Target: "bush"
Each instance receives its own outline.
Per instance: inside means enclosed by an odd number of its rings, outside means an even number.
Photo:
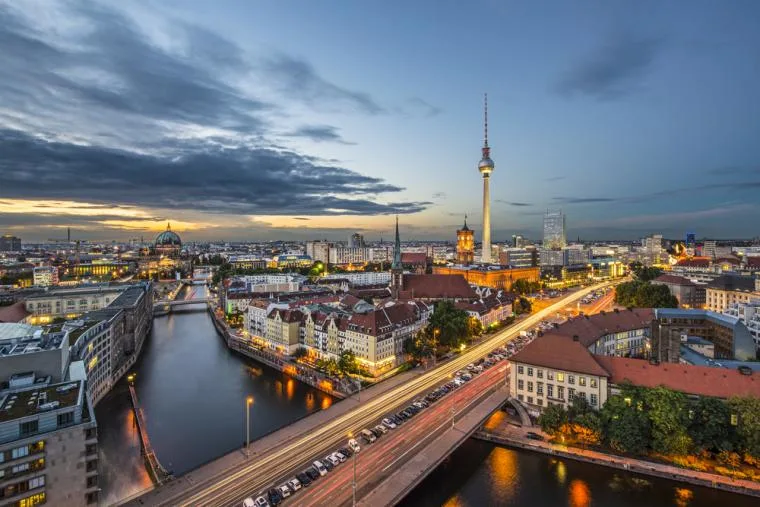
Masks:
[[[730,468],[735,469],[739,468],[741,464],[741,458],[737,453],[733,452],[725,451],[721,451],[716,458],[718,462]]]

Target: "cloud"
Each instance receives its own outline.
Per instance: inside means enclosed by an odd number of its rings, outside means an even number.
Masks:
[[[265,72],[275,80],[281,92],[287,93],[290,98],[298,100],[316,109],[323,107],[326,101],[344,104],[351,110],[374,115],[385,113],[386,109],[367,93],[341,87],[323,78],[310,63],[305,60],[284,54],[279,54],[265,59],[262,65]]]
[[[555,86],[556,91],[562,95],[571,97],[576,95],[587,96],[600,100],[618,99],[634,91],[638,86],[664,48],[664,38],[638,37],[626,32],[616,34],[608,40],[591,55],[566,72]]]
[[[418,97],[413,97],[406,100],[404,104],[396,108],[397,112],[405,116],[419,116],[425,118],[429,118],[437,116],[443,112],[442,108],[431,104],[423,99]]]
[[[604,198],[566,197],[552,197],[553,201],[560,203],[571,204],[596,203],[614,202],[618,199],[615,198]]]
[[[290,137],[301,137],[309,139],[315,142],[336,142],[341,144],[352,145],[356,143],[346,141],[340,134],[338,128],[330,125],[304,125],[291,132],[285,134]]]
[[[533,205],[531,203],[517,202],[513,202],[500,199],[496,199],[496,201],[505,204],[516,207],[528,207]]]
[[[139,153],[122,150],[39,139],[18,131],[0,130],[0,172],[3,176],[3,196],[8,199],[67,199],[76,201],[171,209],[185,209],[213,213],[264,215],[363,215],[414,213],[425,209],[429,202],[380,202],[376,196],[400,192],[403,188],[388,183],[379,178],[362,175],[349,169],[316,163],[311,159],[293,152],[243,146],[232,148],[196,141],[176,142],[161,155]]]
[[[304,217],[293,217],[294,220],[304,221],[308,221],[311,219]]]

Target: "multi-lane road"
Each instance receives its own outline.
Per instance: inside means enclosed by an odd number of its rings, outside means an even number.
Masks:
[[[452,374],[518,335],[519,331],[534,327],[543,319],[590,293],[610,284],[602,283],[570,294],[551,305],[471,347],[456,358],[444,363],[404,384],[384,392],[320,426],[291,439],[281,446],[270,450],[225,473],[192,484],[187,488],[151,498],[157,505],[208,506],[227,506],[239,504],[246,496],[255,495],[277,484],[285,477],[302,470],[312,461],[326,455],[344,444],[348,434],[357,432],[363,428],[376,425],[379,419],[389,412],[395,412],[450,378]],[[411,420],[404,431],[417,424],[429,429],[426,424]],[[501,365],[488,371],[501,369]]]

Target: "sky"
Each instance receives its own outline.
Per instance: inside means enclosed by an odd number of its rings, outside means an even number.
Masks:
[[[396,214],[405,239],[453,239],[465,216],[479,239],[482,216],[482,180],[477,170],[483,138],[483,95],[489,93],[489,144],[496,169],[491,178],[492,240],[502,241],[517,233],[540,240],[543,214],[547,208],[564,210],[570,239],[634,239],[654,232],[677,238],[692,230],[700,237],[756,237],[760,233],[760,2],[753,0],[711,1],[567,1],[437,0],[367,2],[150,0],[137,2],[0,0],[0,233],[13,233],[28,241],[65,237],[68,226],[76,239],[122,239],[153,236],[168,223],[187,240],[346,239],[351,232],[363,232],[368,239],[390,238]]]

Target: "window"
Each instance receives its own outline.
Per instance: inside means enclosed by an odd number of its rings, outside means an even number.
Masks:
[[[523,374],[524,372],[524,367],[522,365],[518,365],[518,374]]]
[[[527,375],[529,376],[533,376],[533,369],[532,367],[528,367],[527,370]]]
[[[12,450],[12,459],[16,459],[18,458],[27,456],[29,453],[29,449],[27,446],[23,446]]]
[[[524,381],[522,379],[518,379],[518,389],[520,389],[520,390],[524,389]]]
[[[529,404],[533,404],[533,398],[532,396],[528,396],[527,400]]]
[[[575,389],[571,388],[569,388],[568,391],[568,401],[571,402],[574,400],[575,396]]]
[[[21,436],[25,436],[37,433],[38,431],[38,420],[31,421],[20,423],[20,432]]]
[[[527,384],[527,388],[528,392],[533,392],[533,383],[532,381],[528,381]]]
[[[536,374],[537,378],[542,379],[543,377],[543,370],[539,369],[536,372]]]
[[[573,375],[568,375],[568,383],[574,385],[575,383],[575,376]]]
[[[595,388],[597,387],[597,379],[592,377],[591,379],[590,377],[590,387]]]
[[[23,463],[12,467],[12,474],[16,474],[27,471],[30,469],[30,463],[26,462],[28,463]]]
[[[586,393],[582,391],[578,391],[575,395],[585,400],[586,398]]]
[[[58,427],[66,426],[72,424],[74,421],[74,411],[62,413],[57,415],[57,423]]]
[[[562,386],[557,386],[557,398],[561,400],[564,400],[564,387]]]
[[[553,398],[554,395],[553,390],[554,386],[551,384],[547,384],[547,397],[552,398]]]
[[[543,400],[540,398],[539,398],[536,400],[538,405],[541,406],[543,405]]]
[[[738,415],[732,413],[730,417],[730,424],[733,426],[737,426],[738,424]]]
[[[45,485],[45,476],[41,476],[36,478],[30,479],[28,483],[28,487],[29,489],[33,489],[41,487]]]
[[[538,395],[543,395],[543,382],[537,382],[536,391]]]
[[[598,399],[597,394],[592,393],[591,395],[590,393],[590,404],[593,406],[597,406],[598,402]]]
[[[580,376],[578,379],[578,384],[581,386],[586,386],[586,377]]]
[[[556,374],[556,380],[559,382],[564,382],[564,373],[558,372]]]
[[[524,397],[523,394],[518,394],[518,399],[519,401],[523,401]]]
[[[554,373],[551,371],[547,370],[547,379],[550,380],[554,380]]]
[[[42,492],[20,500],[17,505],[20,507],[32,507],[36,505],[44,503],[46,500],[46,493]]]

